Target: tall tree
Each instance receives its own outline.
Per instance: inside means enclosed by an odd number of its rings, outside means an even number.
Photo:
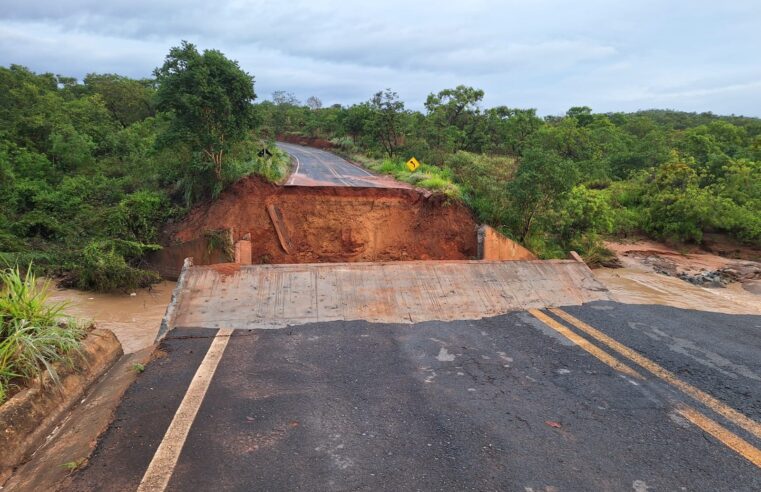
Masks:
[[[526,151],[513,181],[509,183],[507,190],[513,201],[513,216],[516,223],[514,229],[520,242],[524,242],[529,236],[537,218],[550,209],[555,202],[563,198],[565,193],[571,190],[578,178],[578,172],[573,162],[563,158],[554,152],[541,149],[530,149]]]
[[[451,152],[464,149],[474,151],[481,151],[481,145],[482,129],[479,105],[484,96],[484,91],[476,88],[460,85],[453,89],[446,89],[434,94],[429,94],[424,105],[428,113],[427,117],[432,127],[430,138],[436,147],[442,147]]]
[[[272,99],[274,103],[273,121],[273,125],[276,136],[277,135],[292,131],[301,127],[306,122],[302,114],[303,112],[300,101],[290,92],[280,90],[272,93]]]
[[[215,178],[221,182],[224,156],[236,142],[242,141],[253,126],[252,102],[256,96],[254,89],[254,78],[240,68],[237,62],[229,59],[218,50],[205,50],[201,54],[193,44],[183,41],[180,47],[172,47],[163,65],[154,72],[158,83],[157,98],[157,109],[171,112],[173,116],[168,136],[172,139],[186,143],[212,164]]]
[[[344,132],[351,137],[353,142],[357,144],[358,140],[366,131],[371,121],[372,111],[368,103],[355,104],[343,111],[343,116],[341,121]]]
[[[322,108],[323,104],[321,100],[317,97],[315,96],[311,96],[307,99],[306,103],[307,107],[312,110],[316,110]]]
[[[499,106],[485,111],[486,125],[489,143],[489,150],[513,155],[520,156],[528,143],[530,137],[543,125],[543,121],[537,116],[535,109],[525,109],[509,108],[505,106]]]
[[[402,119],[404,111],[404,104],[399,98],[398,94],[390,89],[378,92],[370,99],[370,107],[373,111],[372,128],[375,136],[383,149],[389,157],[393,157],[397,149],[402,143],[403,138],[402,127]]]

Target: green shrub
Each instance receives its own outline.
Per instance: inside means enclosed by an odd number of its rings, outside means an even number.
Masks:
[[[562,244],[568,245],[577,238],[590,234],[605,234],[613,231],[613,214],[609,204],[608,194],[604,191],[590,189],[583,185],[578,185],[571,189],[562,201],[556,205],[554,214],[552,214],[546,228],[556,234]]]
[[[345,152],[352,153],[358,150],[357,146],[351,138],[345,136],[331,139],[330,141],[332,145]]]
[[[122,238],[143,243],[154,243],[158,241],[159,228],[172,213],[169,202],[164,194],[150,191],[139,191],[126,196],[120,201],[113,218],[114,233]]]
[[[568,249],[579,253],[582,257],[587,265],[593,268],[601,266],[617,267],[621,265],[615,253],[606,247],[599,235],[593,233],[589,233],[584,235],[576,237],[569,245]]]
[[[105,240],[94,240],[84,248],[81,260],[76,273],[76,284],[79,289],[102,291],[125,290],[148,286],[160,281],[160,276],[155,272],[134,267],[128,263],[128,259],[133,260],[140,257],[144,252],[159,249],[158,246],[125,241]]]
[[[260,157],[257,155],[253,173],[263,177],[269,181],[277,183],[281,181],[290,173],[291,165],[291,159],[289,155],[274,145],[270,144],[265,147],[273,156],[264,156]]]

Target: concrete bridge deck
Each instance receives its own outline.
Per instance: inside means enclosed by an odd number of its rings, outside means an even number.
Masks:
[[[229,264],[187,267],[179,286],[175,306],[175,314],[168,327],[230,328],[234,329],[275,328],[323,321],[360,320],[382,323],[415,323],[432,320],[478,319],[526,309],[565,305],[576,305],[599,300],[609,300],[608,293],[583,263],[573,260],[552,260],[548,261],[427,261],[367,263],[276,265],[245,265]]]

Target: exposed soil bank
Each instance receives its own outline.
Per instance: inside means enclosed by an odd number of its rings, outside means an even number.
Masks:
[[[285,187],[272,184],[255,177],[248,177],[238,182],[223,192],[216,201],[196,206],[184,220],[165,231],[165,248],[154,256],[152,263],[166,276],[176,276],[185,257],[192,256],[196,265],[232,261],[211,247],[205,236],[209,230],[231,230],[233,243],[249,237],[251,242],[250,260],[242,263],[261,264],[423,260],[457,260],[474,258],[477,254],[477,224],[468,207],[442,196],[425,193],[412,189],[359,188],[351,187]]]
[[[330,141],[314,137],[306,137],[306,136],[287,134],[289,135],[278,135],[277,138],[278,141],[316,148],[324,150],[331,150],[334,146]]]

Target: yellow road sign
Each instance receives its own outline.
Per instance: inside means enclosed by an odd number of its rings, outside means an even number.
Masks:
[[[406,163],[407,168],[412,172],[414,172],[420,165],[419,161],[413,156]]]

